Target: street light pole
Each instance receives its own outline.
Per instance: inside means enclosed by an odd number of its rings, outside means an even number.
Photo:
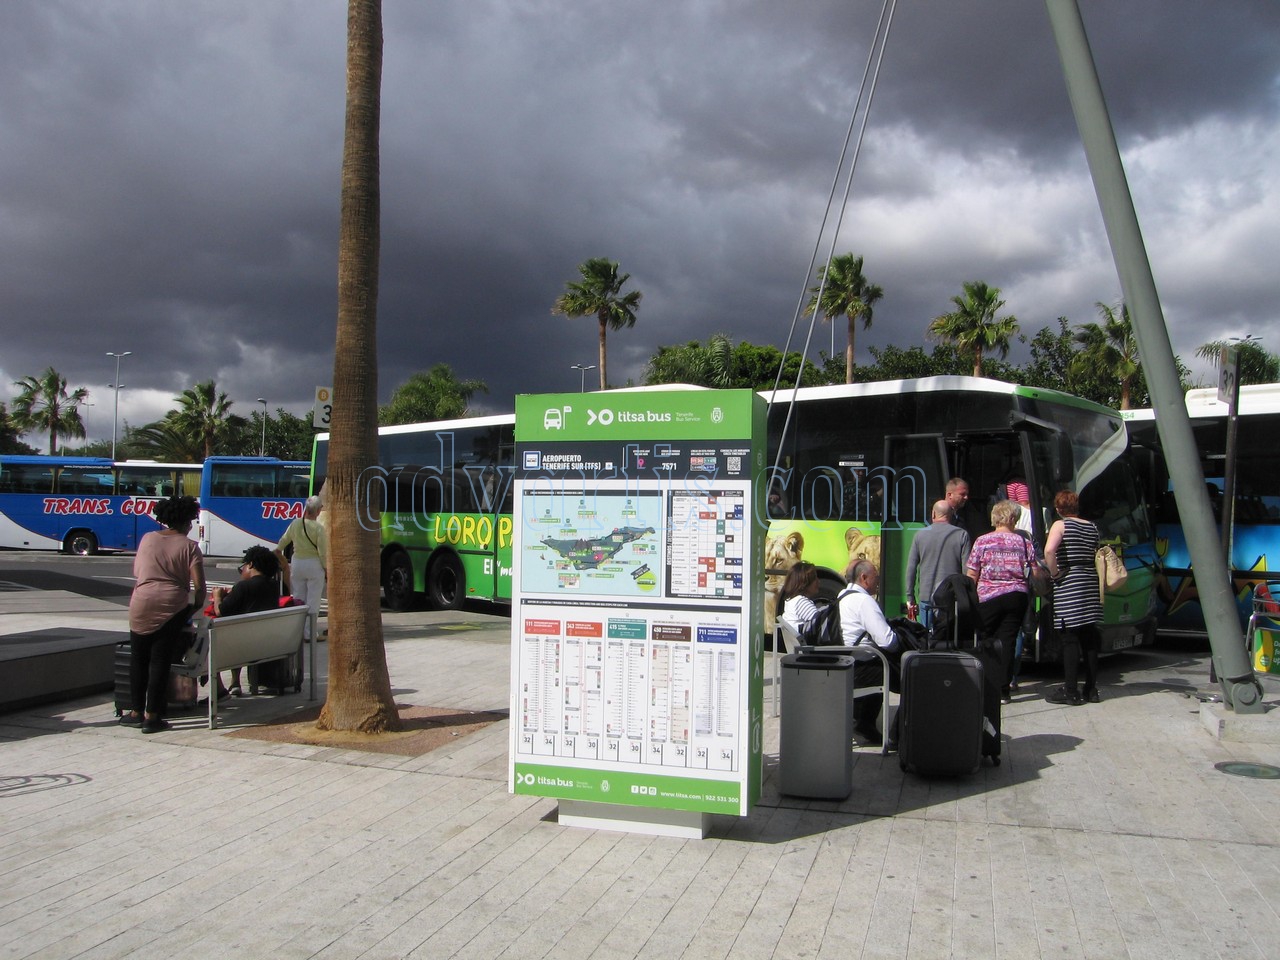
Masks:
[[[596,369],[596,364],[587,365],[579,364],[575,364],[571,366],[571,369],[580,371],[580,393],[585,392],[585,375],[586,371]]]
[[[116,460],[116,453],[118,430],[118,408],[119,392],[121,388],[120,377],[120,362],[122,358],[131,355],[131,350],[118,353],[108,351],[106,355],[115,359],[116,367],[115,382],[111,385],[114,391],[113,428],[111,455],[112,460]]]
[[[1234,585],[1232,562],[1236,484],[1236,468],[1238,437],[1238,411],[1240,396],[1239,365],[1242,351],[1249,344],[1261,340],[1250,334],[1243,337],[1231,337],[1232,344],[1222,350],[1219,360],[1220,383],[1219,388],[1219,400],[1223,399],[1223,378],[1227,380],[1225,401],[1228,406],[1227,430],[1224,453],[1223,498],[1221,521],[1221,534],[1228,579]]]
[[[257,402],[263,404],[263,413],[262,436],[260,451],[260,456],[265,456],[266,426],[267,428],[267,402],[265,398],[257,398]]]

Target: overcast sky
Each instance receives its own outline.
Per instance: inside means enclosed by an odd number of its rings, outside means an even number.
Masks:
[[[577,390],[575,364],[596,362],[596,322],[552,316],[549,307],[587,257],[617,259],[644,296],[635,328],[609,334],[610,382],[638,380],[656,347],[715,334],[783,346],[801,293],[881,6],[879,0],[644,0],[384,0],[379,398],[437,361],[490,385],[482,409],[510,411],[515,393]],[[115,365],[106,352],[132,351],[121,370],[120,420],[139,425],[161,416],[185,387],[212,377],[247,417],[260,397],[301,416],[332,377],[346,10],[339,0],[11,0],[0,5],[0,400],[16,394],[12,381],[52,366],[92,394],[85,416],[91,439],[110,438]],[[836,251],[864,255],[866,276],[886,291],[856,349],[862,363],[870,345],[921,345],[925,328],[969,279],[999,286],[1027,336],[1061,316],[1085,323],[1121,295],[1042,3],[1029,0],[901,0]],[[1203,378],[1213,375],[1193,350],[1208,339],[1252,333],[1280,352],[1280,2],[1262,0],[1080,0],[1176,352]]]

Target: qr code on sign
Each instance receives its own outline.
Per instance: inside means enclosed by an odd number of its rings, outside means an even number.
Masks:
[[[741,457],[737,456],[731,456],[727,458],[727,471],[731,474],[735,474],[741,472]]]

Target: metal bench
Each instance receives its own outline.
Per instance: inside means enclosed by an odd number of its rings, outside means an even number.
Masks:
[[[197,629],[195,642],[181,664],[173,665],[172,672],[191,677],[209,676],[209,730],[217,727],[217,676],[221,671],[260,664],[297,655],[303,642],[303,631],[310,611],[304,606],[292,606],[272,610],[208,619]]]

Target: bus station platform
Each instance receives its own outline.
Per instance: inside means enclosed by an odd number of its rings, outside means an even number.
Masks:
[[[1041,698],[1056,677],[1032,671],[1005,710],[1003,761],[968,778],[928,780],[901,773],[896,758],[867,743],[856,750],[853,793],[842,802],[809,801],[778,794],[778,721],[765,704],[763,798],[746,818],[715,816],[706,840],[677,839],[561,826],[555,800],[511,795],[507,788],[508,723],[502,719],[415,756],[245,736],[270,722],[315,709],[306,694],[227,700],[218,731],[207,730],[199,712],[172,717],[173,730],[148,736],[117,724],[108,693],[0,715],[0,958],[164,958],[227,955],[317,958],[921,957],[1280,958],[1280,748],[1263,728],[1246,740],[1214,735],[1205,727],[1201,708],[1211,695],[1207,650],[1164,645],[1104,658],[1100,704],[1055,707]],[[387,655],[397,704],[501,713],[509,706],[509,621],[480,607],[452,612],[383,613]],[[55,597],[38,614],[6,608],[12,595],[0,593],[0,621],[20,616],[26,633],[65,625]]]

